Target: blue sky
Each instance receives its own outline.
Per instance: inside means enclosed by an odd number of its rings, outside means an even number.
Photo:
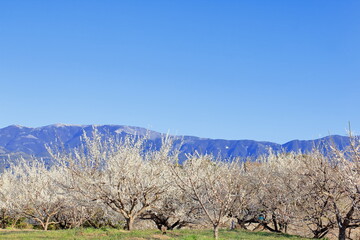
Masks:
[[[1,86],[0,127],[16,124],[35,127],[56,123],[79,124],[116,124],[146,127],[156,131],[213,138],[266,140],[281,143],[294,139],[311,139],[333,134],[346,134],[348,120],[356,132],[360,125],[359,97],[360,81],[360,1],[302,0],[195,1],[177,0],[155,1],[65,0],[60,1],[14,0],[0,0],[0,80]]]

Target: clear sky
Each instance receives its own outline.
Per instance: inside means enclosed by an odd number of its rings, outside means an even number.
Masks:
[[[294,139],[312,139],[332,134],[345,135],[349,120],[354,130],[360,129],[359,93],[360,81],[360,0],[302,0],[249,0],[245,1],[185,0],[130,0],[126,1],[108,0],[65,0],[57,1],[41,0],[0,0],[0,128],[13,124],[35,127],[56,123],[79,124],[115,124],[145,127],[156,131],[213,138],[266,140],[281,143]]]

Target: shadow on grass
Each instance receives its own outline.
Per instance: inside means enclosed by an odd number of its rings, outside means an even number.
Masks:
[[[256,235],[261,236],[268,237],[272,237],[276,236],[283,237],[289,239],[297,239],[301,238],[299,236],[291,235],[283,233],[279,233],[263,232],[256,232]]]

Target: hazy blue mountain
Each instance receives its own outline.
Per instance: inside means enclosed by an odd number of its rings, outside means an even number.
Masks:
[[[161,143],[161,138],[164,134],[148,130],[144,128],[118,125],[75,125],[56,124],[47,126],[34,128],[13,125],[0,129],[0,158],[5,159],[10,158],[16,158],[22,156],[27,157],[31,156],[47,158],[48,154],[45,145],[56,145],[61,141],[66,148],[71,148],[80,145],[80,138],[84,132],[89,133],[96,129],[105,136],[116,136],[121,137],[127,134],[134,134],[143,135],[148,134],[152,145],[159,147]],[[317,146],[325,152],[329,143],[333,143],[341,149],[349,144],[349,137],[335,135],[319,139],[311,140],[294,140],[281,145],[276,143],[250,140],[230,140],[202,138],[191,136],[184,136],[180,137],[183,143],[181,149],[181,158],[184,159],[186,153],[193,153],[196,151],[200,153],[207,153],[227,158],[232,157],[239,157],[244,158],[249,157],[254,159],[263,154],[267,154],[270,148],[274,151],[300,151],[305,153]]]

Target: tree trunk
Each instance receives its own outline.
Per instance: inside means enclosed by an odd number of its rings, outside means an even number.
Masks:
[[[346,240],[346,227],[339,227],[339,231],[338,240]]]
[[[49,225],[47,221],[43,226],[43,230],[46,231],[48,230],[48,227]]]
[[[276,232],[280,232],[279,228],[278,230],[278,225],[275,214],[273,212],[272,217],[272,219],[274,227],[274,231]]]
[[[274,229],[270,227],[267,223],[263,222],[264,223],[260,223],[264,228],[272,232],[281,233],[279,230]]]
[[[327,233],[328,233],[330,229],[331,228],[327,226],[320,229],[317,229],[312,231],[314,236],[312,237],[315,239],[319,239],[324,238]]]
[[[334,204],[336,211],[336,216],[339,228],[339,234],[338,239],[341,240],[345,240],[346,238],[346,231],[350,224],[350,222],[352,218],[353,214],[355,210],[354,206],[352,206],[346,215],[346,216],[343,221],[341,221],[342,219],[335,203]]]
[[[50,219],[50,217],[47,217],[44,222],[43,220],[41,223],[43,227],[43,230],[46,231],[48,230],[49,223]]]
[[[130,218],[126,218],[126,223],[125,230],[131,231],[132,229],[133,231],[133,225],[134,221],[133,217],[128,217]]]
[[[15,219],[12,224],[11,227],[11,228],[15,228],[16,225],[20,218],[18,215],[16,218],[15,216]]]
[[[246,224],[246,221],[242,220],[244,219],[237,218],[237,222],[239,227],[242,229],[243,229],[247,230],[247,228],[245,224]]]
[[[5,210],[3,209],[1,210],[2,214],[2,221],[1,226],[4,230],[6,227],[6,217]]]
[[[213,228],[213,233],[214,239],[216,239],[217,240],[219,236],[218,235],[219,225],[214,225]]]
[[[167,227],[169,228],[167,229],[172,230],[176,227],[181,225],[180,222],[180,220],[178,220],[170,226]]]

